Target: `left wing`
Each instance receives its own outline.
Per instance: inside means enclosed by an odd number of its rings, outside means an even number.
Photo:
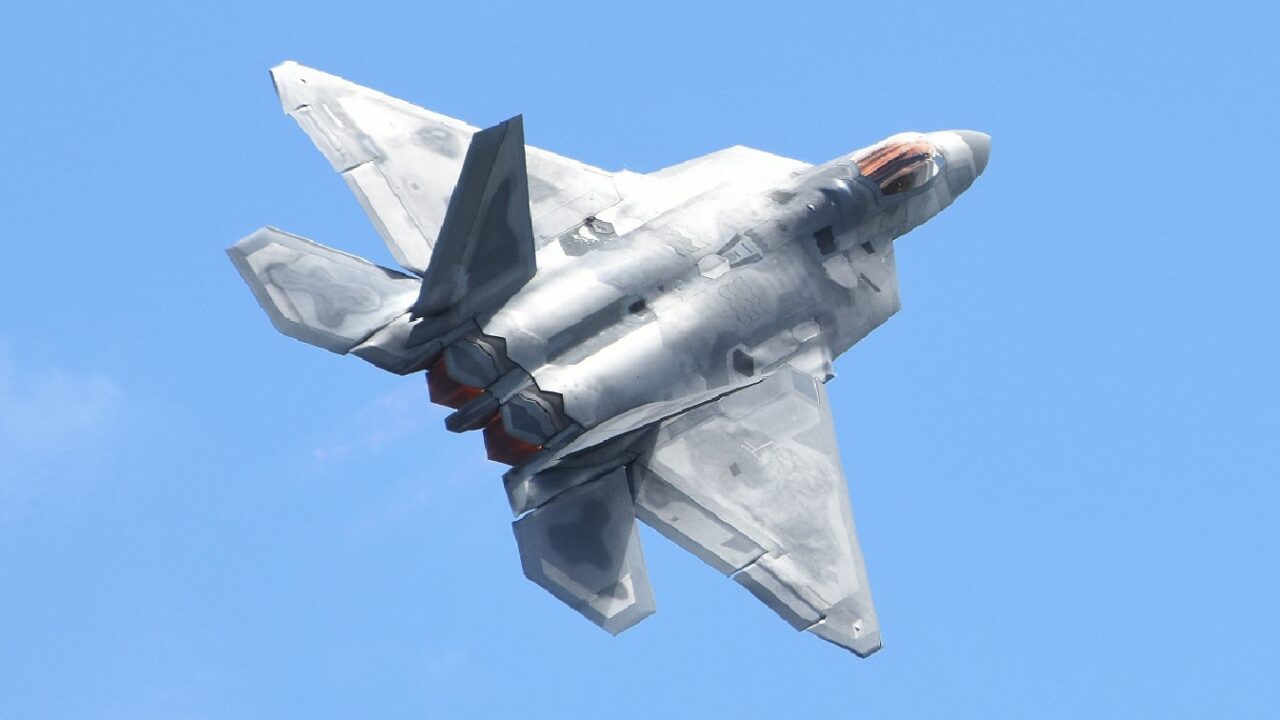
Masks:
[[[631,465],[636,517],[739,582],[791,624],[865,657],[880,648],[880,631],[856,534],[824,385],[786,365],[771,377],[661,423],[651,449]]]
[[[321,71],[287,61],[270,71],[285,112],[293,117],[348,184],[400,265],[421,276],[426,270],[469,145],[478,128]],[[532,146],[527,151],[530,204],[534,232],[541,243],[620,201],[611,173]]]
[[[426,271],[471,139],[479,128],[343,79],[290,61],[273,68],[271,73],[281,104],[348,184],[400,265],[421,276]],[[645,175],[627,171],[611,172],[535,147],[526,147],[530,211],[533,232],[539,248],[599,215],[608,234],[622,234],[699,194],[724,184],[738,184],[761,190],[777,185],[808,167],[806,163],[737,145]]]

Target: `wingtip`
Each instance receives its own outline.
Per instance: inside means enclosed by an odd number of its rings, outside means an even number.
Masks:
[[[808,628],[809,632],[829,642],[852,652],[859,657],[866,658],[882,648],[881,630],[876,616],[871,606],[869,594],[855,594],[829,608],[825,617],[819,622]]]
[[[853,645],[847,648],[860,658],[867,658],[879,651],[883,648],[881,637],[878,630],[860,639]]]
[[[287,59],[269,70],[277,96],[286,114],[290,114],[302,106],[311,104],[319,86],[330,85],[332,80],[341,80],[334,76]]]
[[[884,646],[878,629],[856,635],[837,633],[821,632],[820,623],[809,629],[809,632],[814,634],[837,647],[841,647],[859,657],[869,657],[877,654]]]
[[[285,60],[270,68],[269,73],[273,78],[273,80],[278,73],[287,73],[300,66],[295,60]]]
[[[289,59],[269,69],[269,74],[273,84],[273,88],[286,115],[296,109],[298,105],[293,103],[294,98],[290,96],[289,79],[297,75],[297,63]]]

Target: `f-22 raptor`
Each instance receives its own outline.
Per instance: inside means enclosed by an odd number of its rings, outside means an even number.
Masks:
[[[502,476],[525,575],[608,632],[618,634],[656,609],[635,523],[637,518],[741,584],[794,627],[865,656],[881,648],[881,635],[856,534],[824,383],[833,377],[832,361],[899,310],[893,241],[945,209],[980,176],[988,162],[990,137],[971,131],[904,133],[817,166],[738,145],[651,173],[609,172],[525,144],[520,116],[484,130],[290,61],[271,70],[279,100],[348,184],[404,273],[269,227],[253,232],[227,252],[280,333],[398,374],[425,372],[430,400],[454,409],[444,422],[452,432],[481,431],[489,459],[511,466]]]

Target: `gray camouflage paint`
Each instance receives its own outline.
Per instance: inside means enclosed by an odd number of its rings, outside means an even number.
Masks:
[[[534,512],[526,515],[513,524],[525,576],[615,636],[648,616],[656,609],[639,540],[635,509],[624,470],[619,468],[603,477],[560,494]]]
[[[601,626],[616,634],[654,610],[633,521],[636,515],[741,583],[793,625],[864,655],[879,648],[879,634],[822,384],[833,376],[831,362],[899,309],[893,241],[947,207],[986,168],[989,138],[967,130],[904,135],[816,166],[737,146],[650,174],[603,171],[524,144],[519,118],[484,131],[309,68],[287,62],[272,72],[282,104],[346,180],[408,276],[272,229],[259,230],[228,252],[280,332],[401,374],[431,368],[432,379],[463,386],[447,425],[456,432],[483,428],[491,454],[515,465],[504,477],[526,575]]]

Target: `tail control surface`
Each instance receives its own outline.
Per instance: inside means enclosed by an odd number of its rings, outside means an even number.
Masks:
[[[535,274],[535,246],[531,222],[522,120],[519,116],[474,135],[468,150],[425,276],[420,297],[413,307],[414,316],[443,319],[442,330],[485,311],[491,311],[520,289]]]
[[[404,313],[419,291],[419,281],[412,277],[274,228],[264,227],[243,239],[226,251],[278,331],[293,338],[341,354],[347,353]]]
[[[633,503],[624,469],[619,468],[610,474],[563,493],[515,522],[513,526],[525,575],[600,627],[615,635],[643,620],[656,610],[640,544]]]

